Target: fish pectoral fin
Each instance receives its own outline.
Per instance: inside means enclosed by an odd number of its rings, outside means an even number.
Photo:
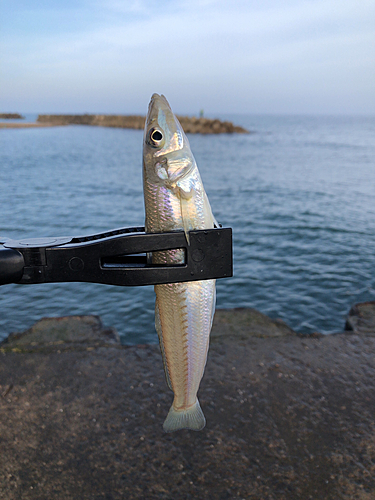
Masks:
[[[198,400],[197,399],[195,404],[188,408],[180,410],[176,410],[173,405],[171,407],[164,423],[163,428],[165,432],[172,432],[183,429],[189,429],[197,431],[201,430],[205,427],[206,421]]]
[[[172,386],[171,380],[169,374],[164,347],[163,340],[162,330],[160,318],[160,314],[158,304],[156,300],[155,307],[155,326],[159,339],[159,343],[163,361],[164,372],[165,374],[167,384],[169,388],[169,389],[173,391]]]
[[[182,182],[180,184],[178,181],[177,185],[179,189],[179,196],[187,200],[191,199],[193,195],[193,190],[189,188],[184,186]]]

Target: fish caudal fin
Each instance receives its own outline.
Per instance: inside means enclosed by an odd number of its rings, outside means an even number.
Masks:
[[[183,429],[189,429],[197,431],[201,430],[205,427],[206,421],[198,400],[197,400],[195,404],[187,409],[179,410],[174,409],[173,404],[171,407],[164,423],[163,428],[165,432],[172,432]]]

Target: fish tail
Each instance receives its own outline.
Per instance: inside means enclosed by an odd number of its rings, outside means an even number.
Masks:
[[[188,408],[187,409],[177,410],[172,405],[163,426],[164,432],[173,432],[182,429],[189,429],[197,431],[201,430],[205,427],[206,421],[198,400],[197,400],[195,404]]]

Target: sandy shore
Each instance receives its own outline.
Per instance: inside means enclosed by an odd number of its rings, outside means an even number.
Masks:
[[[119,345],[112,329],[102,329],[98,317],[76,318],[68,329],[63,318],[54,324],[51,319],[0,346],[0,446],[0,498],[13,499],[199,499],[322,499],[369,500],[375,497],[375,333],[345,333],[329,336],[299,337],[284,324],[247,310],[220,311],[216,317],[206,371],[199,394],[208,425],[202,432],[183,431],[166,435],[161,427],[172,400],[172,394],[166,387],[158,345],[143,345],[128,347]],[[38,329],[48,336],[44,344],[37,335]],[[90,340],[89,329],[94,328],[95,334]]]
[[[4,122],[0,122],[0,129],[4,129],[15,128],[19,129],[20,128],[38,128],[45,127],[58,126],[57,124],[47,123],[33,123],[24,122],[26,123],[18,122],[8,122],[10,123]]]

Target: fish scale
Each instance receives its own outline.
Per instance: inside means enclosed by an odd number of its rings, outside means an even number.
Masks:
[[[203,372],[208,345],[209,335],[209,328],[207,311],[212,302],[211,296],[204,293],[204,287],[212,288],[212,279],[207,282],[194,282],[196,290],[191,289],[192,283],[182,284],[160,285],[154,286],[159,306],[163,303],[165,313],[162,319],[163,340],[166,358],[166,363],[169,374],[173,373],[172,377],[175,396],[174,407],[179,408],[189,408],[196,402],[196,395]]]
[[[174,393],[174,399],[163,426],[165,431],[170,432],[185,428],[201,431],[205,424],[205,419],[197,398],[197,394],[204,371],[206,362],[215,303],[215,280],[190,282],[156,285],[155,324],[159,339],[167,382]],[[215,221],[193,156],[187,138],[164,96],[154,94],[151,99],[145,126],[143,156],[143,173],[146,219],[145,225],[148,232],[159,232],[175,230],[184,230],[188,240],[188,231],[196,229],[209,229],[214,227]],[[184,263],[184,251],[180,249],[166,251],[159,251],[152,254],[152,262],[158,264]]]

